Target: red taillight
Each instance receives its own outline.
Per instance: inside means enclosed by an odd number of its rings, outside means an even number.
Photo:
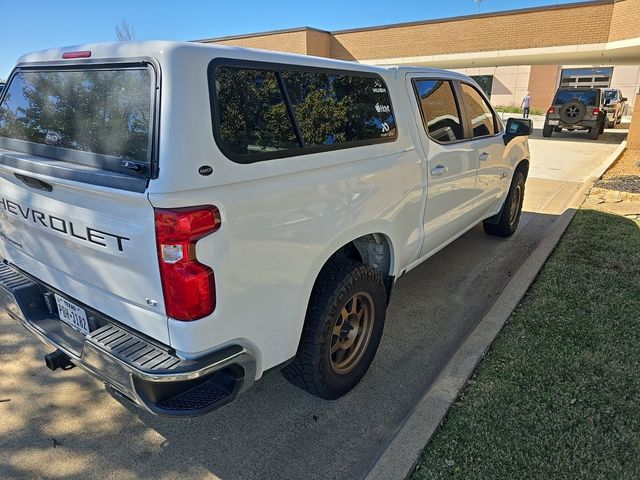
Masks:
[[[548,114],[552,114],[555,113],[555,108],[556,107],[553,106],[549,107],[549,108],[547,112]]]
[[[81,51],[67,52],[63,53],[62,58],[65,59],[87,58],[91,57],[91,51],[86,50],[88,51]]]
[[[212,206],[190,208],[172,209],[155,209],[155,222],[157,249],[166,310],[167,315],[177,320],[188,321],[199,319],[212,313],[216,304],[214,274],[211,268],[198,262],[195,253],[195,243],[203,237],[219,229],[221,222],[219,210]]]
[[[597,116],[600,112],[601,111],[600,108],[596,108],[598,107],[594,108],[593,107],[592,114],[595,116]]]

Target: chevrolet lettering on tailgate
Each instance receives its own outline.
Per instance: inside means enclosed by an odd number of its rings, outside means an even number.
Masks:
[[[88,226],[84,227],[79,227],[69,220],[68,220],[24,206],[0,196],[0,205],[5,213],[16,216],[41,227],[53,230],[63,235],[68,235],[80,240],[109,248],[115,247],[119,251],[123,251],[124,247],[123,242],[131,239],[126,237],[96,229]]]

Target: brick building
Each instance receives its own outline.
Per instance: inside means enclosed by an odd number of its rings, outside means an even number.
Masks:
[[[576,85],[620,88],[628,99],[629,111],[633,106],[640,88],[640,0],[594,0],[584,2],[425,21],[360,28],[332,32],[309,27],[199,40],[206,43],[216,43],[291,52],[380,65],[421,65],[453,69],[475,77],[489,95],[494,105],[519,105],[525,92],[531,92],[533,107],[543,109],[548,107],[558,85]]]

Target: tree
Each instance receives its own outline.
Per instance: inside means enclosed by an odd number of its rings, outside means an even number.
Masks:
[[[133,26],[124,18],[122,18],[120,24],[115,26],[116,36],[117,41],[122,41],[127,42],[135,40],[135,31]]]

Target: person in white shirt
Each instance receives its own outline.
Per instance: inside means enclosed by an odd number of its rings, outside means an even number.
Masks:
[[[523,113],[523,118],[529,118],[530,107],[531,103],[531,98],[529,92],[527,92],[522,101]]]

